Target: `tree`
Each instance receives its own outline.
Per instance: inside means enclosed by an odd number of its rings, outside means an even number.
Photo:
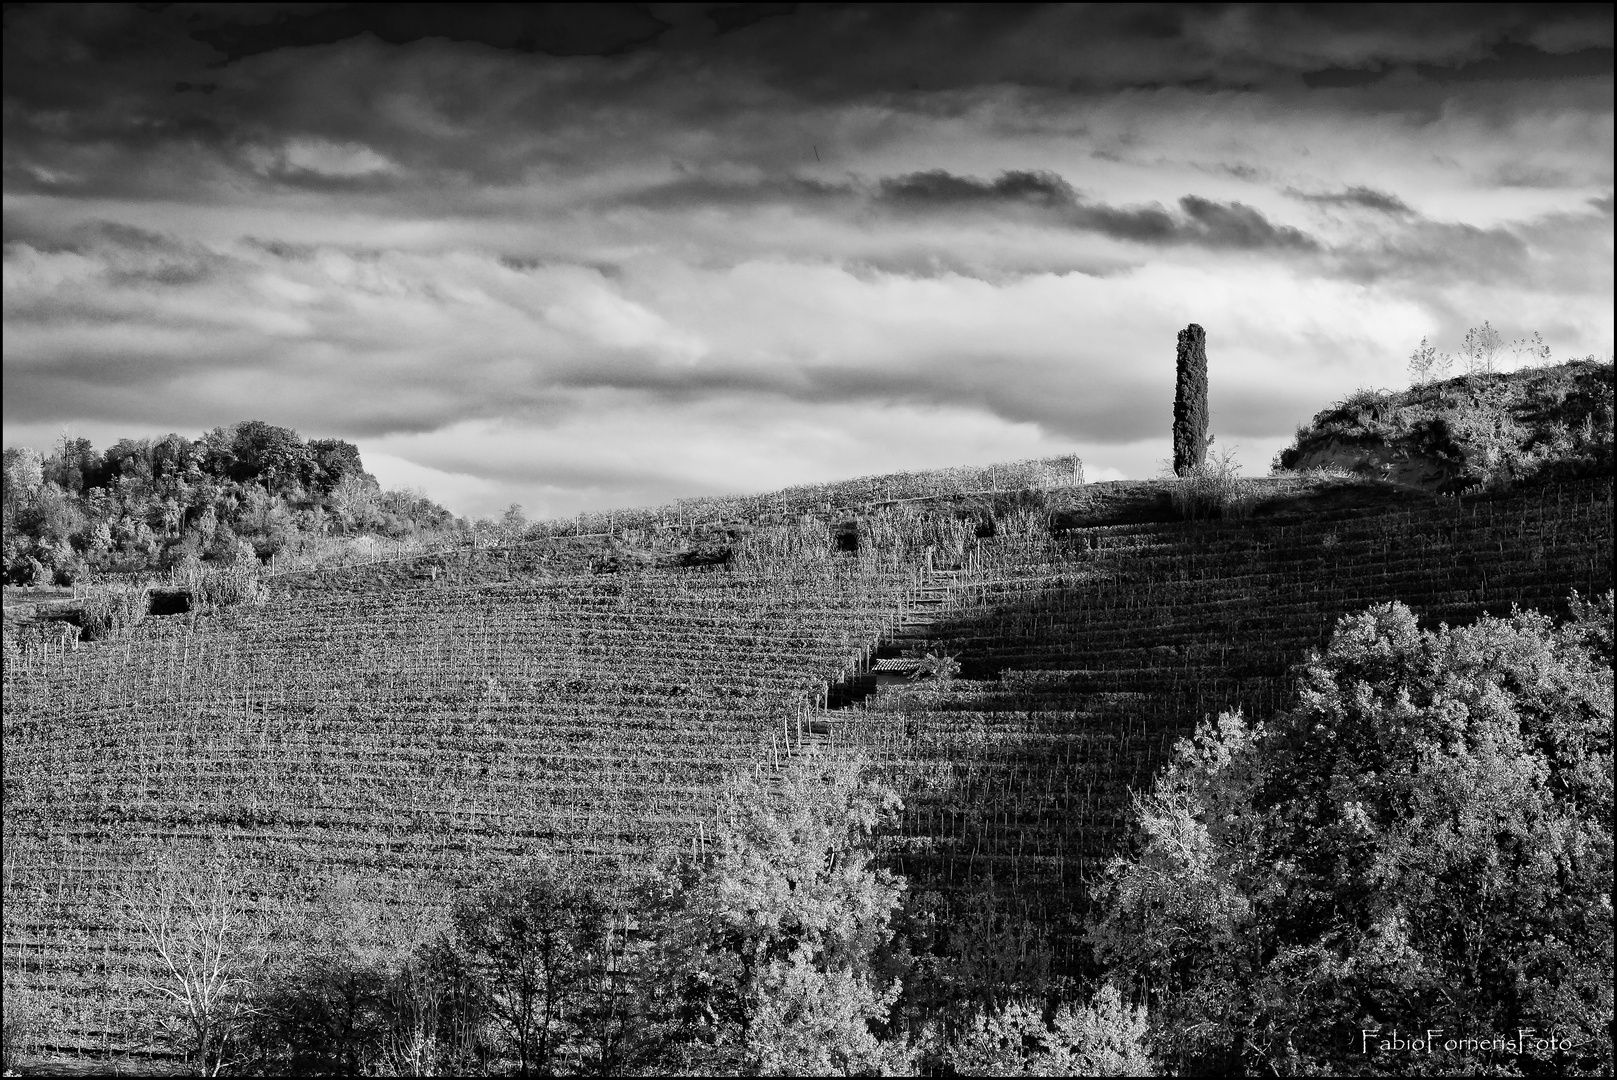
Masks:
[[[680,1072],[755,1075],[869,1075],[907,1071],[910,1056],[904,1044],[879,1038],[900,991],[891,923],[905,886],[901,878],[871,867],[873,830],[894,821],[900,805],[894,792],[864,778],[861,761],[818,757],[794,762],[777,794],[752,781],[740,782],[726,795],[713,862],[682,896],[661,935],[656,984],[666,988],[660,1004],[668,1031],[664,1065]]]
[[[1500,334],[1486,320],[1481,328],[1469,327],[1461,347],[1461,353],[1465,360],[1467,375],[1494,371],[1497,357],[1505,346]]]
[[[1423,337],[1419,345],[1410,356],[1408,364],[1412,385],[1419,386],[1432,382],[1437,362],[1437,349],[1429,344],[1427,338]]]
[[[1422,1065],[1438,1071],[1611,1071],[1612,594],[1591,605],[1573,598],[1573,619],[1559,628],[1535,612],[1483,618],[1470,627],[1422,631],[1403,604],[1385,604],[1339,621],[1327,651],[1306,663],[1296,708],[1257,725],[1227,713],[1176,748],[1175,760],[1149,797],[1138,800],[1136,852],[1114,862],[1090,940],[1118,979],[1148,995],[1157,1036],[1180,1069],[1367,1072],[1407,1067],[1377,1033],[1440,1030],[1455,1041],[1436,1045]],[[1526,1028],[1542,1037],[1517,1052],[1464,1043],[1465,1037],[1512,1035]]]
[[[293,488],[306,488],[312,485],[315,472],[315,457],[294,430],[274,426],[260,420],[247,420],[235,425],[231,447],[234,457],[229,478],[242,482],[259,482],[272,491],[280,492]]]
[[[308,446],[313,462],[312,487],[318,495],[328,495],[345,479],[352,476],[364,481],[374,481],[374,477],[366,472],[361,461],[358,449],[353,443],[338,439],[319,439],[309,441]]]
[[[1176,394],[1173,425],[1174,451],[1173,467],[1176,475],[1184,476],[1201,466],[1209,440],[1207,436],[1208,425],[1206,335],[1202,326],[1192,323],[1178,334]]]
[[[166,999],[174,1012],[168,1026],[198,1075],[216,1075],[231,1062],[235,1041],[251,1015],[249,990],[255,968],[262,962],[263,950],[249,910],[249,897],[229,866],[189,863],[178,859],[159,867],[124,894],[125,907],[157,959],[157,975],[143,979],[146,989]]]
[[[366,475],[348,474],[330,491],[329,502],[332,513],[345,533],[355,528],[362,529],[381,521],[379,504],[380,492],[375,482]]]
[[[540,864],[522,878],[494,885],[454,911],[454,947],[488,1012],[508,1031],[517,1051],[520,1075],[553,1073],[561,1062],[578,1058],[597,975],[607,964],[611,934],[611,910],[594,890],[550,863]]]
[[[1550,347],[1544,343],[1541,334],[1535,330],[1529,338],[1523,338],[1512,341],[1509,347],[1518,366],[1534,363],[1548,363],[1551,355]]]
[[[35,497],[43,485],[45,476],[43,456],[29,447],[4,449],[4,490],[5,504],[8,509],[18,506]]]
[[[44,475],[46,480],[56,485],[69,494],[75,496],[82,495],[86,487],[95,486],[101,478],[102,464],[100,456],[96,453],[90,440],[83,438],[70,438],[64,431],[53,451],[44,461]]]

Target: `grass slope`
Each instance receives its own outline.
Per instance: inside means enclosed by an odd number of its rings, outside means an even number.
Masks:
[[[1613,364],[1588,359],[1512,372],[1466,375],[1401,391],[1364,390],[1316,415],[1309,425],[1299,428],[1293,445],[1280,453],[1275,464],[1289,470],[1336,466],[1364,475],[1385,477],[1435,490],[1454,491],[1480,485],[1491,488],[1611,473],[1613,465]]]

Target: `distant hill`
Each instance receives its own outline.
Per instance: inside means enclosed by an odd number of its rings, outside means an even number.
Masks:
[[[1610,474],[1613,470],[1613,364],[1589,359],[1507,373],[1471,374],[1398,391],[1364,390],[1316,415],[1311,423],[1298,429],[1295,442],[1277,456],[1276,465],[1290,470],[1332,467],[1430,490],[1449,492],[1475,487],[1508,488],[1531,482]]]

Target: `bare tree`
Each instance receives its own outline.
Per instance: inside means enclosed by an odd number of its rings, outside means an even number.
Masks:
[[[1534,330],[1530,338],[1517,339],[1509,345],[1518,367],[1539,363],[1547,363],[1551,354],[1549,346],[1544,343],[1540,333]]]
[[[1481,328],[1473,327],[1469,329],[1462,343],[1461,350],[1466,362],[1466,373],[1473,374],[1494,371],[1498,356],[1505,346],[1501,335],[1486,320]]]
[[[1430,382],[1435,361],[1436,349],[1428,344],[1428,339],[1423,337],[1417,349],[1411,354],[1408,364],[1412,385],[1419,386]]]
[[[126,908],[156,956],[155,973],[140,979],[146,989],[168,1000],[175,1014],[165,1025],[188,1056],[195,1075],[215,1076],[230,1063],[232,1044],[251,1012],[249,987],[253,970],[262,961],[262,940],[238,877],[222,865],[199,870],[176,862],[159,869],[125,894]]]

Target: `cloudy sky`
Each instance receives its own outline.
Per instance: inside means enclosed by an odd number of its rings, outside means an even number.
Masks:
[[[460,514],[489,514],[516,500],[537,517],[890,471],[1078,452],[1092,480],[1155,475],[1169,454],[1175,333],[1192,320],[1208,329],[1213,432],[1258,474],[1300,421],[1359,387],[1403,385],[1407,355],[1424,334],[1449,351],[1484,318],[1512,339],[1538,329],[1558,358],[1612,350],[1613,42],[1610,6],[1153,5],[833,6],[770,4],[563,5],[7,5],[4,18],[4,433],[7,446],[201,431],[247,417],[354,442],[385,485],[418,487]]]

